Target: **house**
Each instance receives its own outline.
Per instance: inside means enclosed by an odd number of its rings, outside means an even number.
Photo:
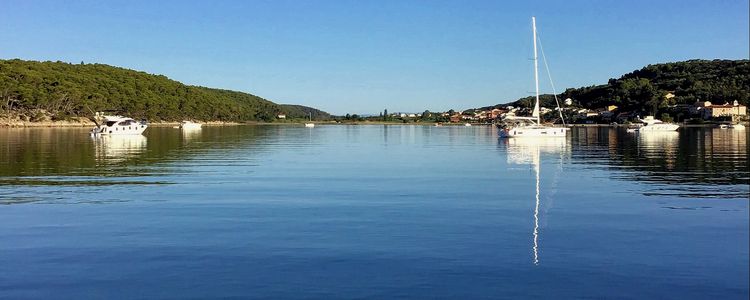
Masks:
[[[703,118],[706,119],[721,117],[747,116],[747,106],[741,105],[735,100],[733,104],[726,103],[723,105],[714,105],[707,101],[704,105],[707,103],[708,105],[704,106],[702,110]]]
[[[494,119],[498,118],[499,116],[505,112],[505,111],[495,108],[497,109],[491,109],[490,114],[491,118]]]
[[[286,115],[284,114],[278,114],[277,117],[279,119],[286,119]]]
[[[455,123],[457,123],[461,121],[462,115],[460,114],[455,114],[450,116],[450,122]]]
[[[620,123],[624,123],[628,121],[634,117],[633,113],[629,112],[621,112],[616,115],[615,120]]]

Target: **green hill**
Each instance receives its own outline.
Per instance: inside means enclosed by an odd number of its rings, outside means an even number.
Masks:
[[[688,60],[690,61],[657,64],[651,65],[624,75],[617,79],[610,79],[607,84],[568,89],[557,97],[561,100],[571,98],[575,105],[587,108],[600,108],[609,105],[617,105],[622,111],[637,111],[653,114],[664,111],[671,106],[679,104],[692,104],[698,101],[710,101],[721,104],[737,100],[742,104],[747,105],[750,98],[750,60]],[[527,97],[507,104],[491,106],[487,108],[509,105],[528,107],[533,105],[533,97]],[[551,107],[555,106],[553,95],[541,95],[542,106]],[[672,93],[675,97],[666,99],[667,93]]]
[[[281,104],[282,107],[287,114],[287,118],[294,119],[306,119],[311,116],[313,120],[329,120],[333,117],[329,113],[313,108],[305,106],[300,105],[286,104]]]
[[[305,118],[309,111],[314,111],[313,117],[323,118],[329,114],[312,108],[293,105],[281,105],[251,94],[241,92],[186,85],[161,75],[157,75],[101,64],[73,64],[62,62],[42,62],[14,59],[0,61],[0,113],[44,111],[55,119],[62,119],[74,116],[90,116],[92,111],[112,111],[137,118],[143,118],[156,121],[177,121],[185,119],[193,119],[205,121],[271,121],[275,119],[277,114],[285,114],[290,118]]]

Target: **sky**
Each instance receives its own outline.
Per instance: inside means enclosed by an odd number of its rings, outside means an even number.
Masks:
[[[749,1],[640,1],[577,0],[561,1],[497,1],[379,0],[161,1],[66,1],[0,0],[0,59],[101,63],[163,75],[186,84],[248,92],[275,102],[310,106],[335,114],[377,114],[387,108],[391,112],[410,112],[459,110],[508,102],[534,94],[531,16],[536,16],[538,31],[556,90],[601,84],[649,64],[696,59],[749,59]],[[540,68],[541,93],[553,92],[544,68]]]

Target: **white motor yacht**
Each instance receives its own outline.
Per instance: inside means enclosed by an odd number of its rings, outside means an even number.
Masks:
[[[180,128],[184,130],[192,130],[201,129],[202,125],[202,124],[189,121],[185,120],[187,121],[182,121],[180,125]]]
[[[652,116],[646,116],[646,118],[639,120],[645,124],[639,128],[639,132],[644,132],[667,131],[676,131],[681,125],[670,123],[665,123],[660,120],[656,119]]]
[[[143,133],[149,125],[144,121],[139,122],[129,117],[117,116],[103,116],[102,124],[97,124],[97,126],[91,130],[91,135],[139,135]]]

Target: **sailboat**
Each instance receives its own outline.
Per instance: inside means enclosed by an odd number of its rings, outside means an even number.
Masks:
[[[541,123],[540,110],[539,90],[538,67],[537,42],[537,33],[535,21],[535,17],[532,17],[533,36],[534,56],[534,66],[535,92],[536,98],[535,105],[531,117],[524,117],[508,116],[503,120],[506,124],[498,133],[500,137],[508,138],[527,137],[566,137],[569,128],[548,126]],[[559,116],[562,118],[562,114]]]
[[[305,127],[311,128],[315,126],[316,125],[312,122],[311,113],[309,113],[309,122],[305,123]]]

